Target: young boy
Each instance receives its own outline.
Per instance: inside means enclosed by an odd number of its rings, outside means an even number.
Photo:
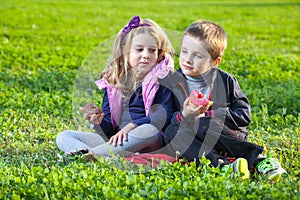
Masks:
[[[264,158],[258,159],[259,154],[263,152],[263,147],[246,141],[248,133],[246,129],[249,125],[251,121],[250,104],[247,98],[241,90],[236,78],[230,74],[217,68],[221,61],[224,52],[227,46],[227,37],[225,32],[222,27],[212,22],[200,20],[193,23],[185,30],[182,40],[180,55],[180,69],[166,80],[166,85],[172,90],[178,101],[177,104],[178,111],[174,113],[171,123],[164,133],[164,139],[167,149],[174,153],[176,151],[180,152],[180,157],[186,158],[189,161],[195,161],[199,165],[199,159],[204,154],[207,158],[211,160],[211,164],[216,167],[220,165],[225,171],[232,167],[235,173],[240,173],[244,179],[249,177],[249,170],[254,164],[258,171],[264,174],[268,174],[270,180],[278,180],[285,171],[276,159]],[[189,94],[197,88],[208,100],[214,101],[212,106],[198,107],[189,102]],[[236,158],[235,162],[229,159],[230,156]]]

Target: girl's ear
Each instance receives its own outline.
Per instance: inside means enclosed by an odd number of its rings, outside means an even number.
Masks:
[[[216,67],[220,64],[221,60],[221,57],[217,57],[213,62],[214,66]]]

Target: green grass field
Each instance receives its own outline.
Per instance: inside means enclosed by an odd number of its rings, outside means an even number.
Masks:
[[[300,151],[299,147],[300,99],[299,47],[300,41],[300,1],[174,1],[30,1],[0,0],[0,106],[1,110],[0,117],[0,199],[291,199],[300,199]],[[69,164],[61,163],[60,152],[55,143],[56,136],[61,130],[78,128],[74,108],[76,101],[74,94],[79,69],[95,50],[100,48],[107,56],[108,48],[105,44],[102,50],[100,45],[108,43],[129,20],[133,15],[139,15],[143,18],[151,18],[164,28],[180,35],[191,22],[200,18],[213,21],[223,26],[229,36],[229,46],[219,67],[235,75],[238,79],[242,89],[251,102],[253,122],[249,128],[249,140],[265,146],[265,153],[269,153],[279,159],[289,176],[277,183],[271,183],[261,176],[256,175],[250,180],[231,179],[221,176],[215,176],[219,169],[211,169],[204,158],[199,169],[178,164],[170,165],[163,162],[158,171],[140,167],[132,171],[131,165],[121,159],[109,161],[102,159],[95,163],[86,163],[79,159],[74,159]],[[101,71],[103,66],[99,65],[93,73],[93,79]]]

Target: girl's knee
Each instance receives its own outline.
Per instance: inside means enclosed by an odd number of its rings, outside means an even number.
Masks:
[[[158,133],[159,131],[154,125],[150,124],[144,124],[138,127],[142,130],[146,130],[148,132]]]
[[[141,125],[137,127],[133,130],[128,133],[133,136],[144,137],[151,137],[156,135],[159,134],[159,130],[154,126],[150,124],[145,124]]]
[[[133,135],[137,135],[142,136],[140,135],[149,136],[147,137],[153,136],[159,133],[159,131],[156,127],[151,124],[143,124],[137,127],[132,131],[131,131]]]
[[[67,140],[65,139],[72,137],[73,134],[74,136],[74,131],[69,130],[65,130],[61,132],[60,132],[56,138],[56,143],[58,144],[63,143]]]

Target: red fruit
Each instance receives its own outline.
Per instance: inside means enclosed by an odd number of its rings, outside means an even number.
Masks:
[[[198,90],[196,89],[192,91],[189,97],[189,102],[196,106],[196,107],[200,106],[205,107],[208,105],[212,105],[213,102],[209,100],[206,99],[204,95],[205,94],[203,94]]]

